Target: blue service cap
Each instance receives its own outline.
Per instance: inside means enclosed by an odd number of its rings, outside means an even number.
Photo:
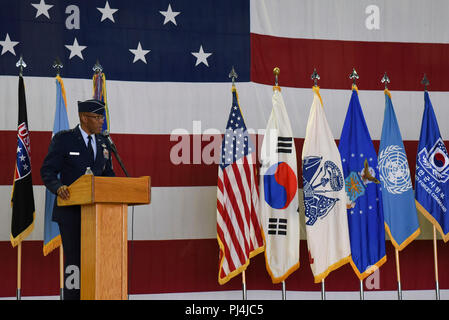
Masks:
[[[101,101],[96,99],[89,99],[91,100],[82,101],[78,101],[78,112],[89,112],[103,115],[104,114],[105,106],[104,102]]]

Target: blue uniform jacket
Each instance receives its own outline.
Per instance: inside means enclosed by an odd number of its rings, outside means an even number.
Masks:
[[[56,194],[58,188],[64,185],[68,186],[85,173],[87,167],[91,167],[92,172],[96,176],[115,176],[112,166],[112,155],[110,145],[106,138],[101,135],[95,135],[97,149],[95,162],[92,164],[89,158],[89,153],[78,126],[72,129],[59,132],[52,138],[47,155],[44,160],[40,173],[45,186],[52,192]],[[59,221],[64,218],[64,212],[73,211],[75,210],[79,212],[79,206],[65,207],[58,207],[55,203],[52,220]]]

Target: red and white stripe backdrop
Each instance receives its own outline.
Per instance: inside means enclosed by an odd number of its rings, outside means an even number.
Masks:
[[[413,175],[417,145],[424,103],[421,80],[425,72],[430,80],[430,95],[444,140],[449,138],[448,116],[449,26],[445,13],[449,11],[449,3],[443,0],[424,3],[420,1],[281,1],[251,1],[251,82],[236,83],[240,103],[247,127],[256,130],[265,128],[272,107],[271,102],[274,66],[281,67],[279,82],[292,125],[299,160],[305,133],[307,117],[313,96],[310,75],[315,67],[322,78],[319,83],[326,113],[334,137],[339,138],[349,100],[351,83],[348,76],[354,66],[361,77],[358,81],[359,95],[369,130],[376,146],[380,138],[384,107],[383,85],[379,82],[386,71],[392,81],[389,86]],[[107,87],[112,136],[131,176],[152,175],[152,205],[135,207],[133,227],[129,216],[129,238],[132,228],[135,242],[130,249],[130,290],[132,294],[229,290],[238,290],[242,287],[238,276],[223,286],[218,285],[218,247],[216,239],[216,202],[217,164],[207,164],[195,153],[211,143],[206,133],[224,132],[231,100],[231,83],[128,82],[107,80]],[[31,154],[36,207],[36,227],[23,246],[22,295],[58,295],[59,281],[57,251],[44,258],[42,252],[44,205],[44,188],[38,173],[51,136],[55,103],[55,82],[54,78],[28,77],[24,71],[32,150]],[[2,205],[0,219],[0,296],[14,296],[16,285],[16,249],[12,249],[9,240],[11,213],[9,202],[15,158],[17,111],[17,76],[0,76],[1,115],[0,120],[0,198]],[[420,217],[423,234],[400,254],[403,290],[434,289],[431,225]],[[69,121],[72,127],[78,123],[76,101],[92,94],[92,79],[63,79],[67,94]],[[309,267],[305,240],[301,240],[301,267],[287,280],[287,290],[320,291],[320,286],[315,284]],[[252,259],[247,272],[247,289],[281,289],[272,285],[265,268],[264,255],[259,255]],[[326,290],[359,290],[359,282],[349,266],[344,266],[326,278]],[[172,164],[169,151],[179,142],[177,137],[169,138],[174,131],[190,135],[190,164]],[[396,290],[396,275],[393,247],[387,243],[387,262],[380,270],[380,290]],[[448,263],[449,249],[439,240],[440,288],[449,289]],[[121,175],[120,166],[115,162],[116,171]],[[302,229],[305,223],[301,211]]]

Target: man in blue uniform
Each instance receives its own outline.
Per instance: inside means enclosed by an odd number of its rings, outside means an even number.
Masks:
[[[88,167],[95,176],[115,176],[112,166],[111,157],[111,149],[108,140],[100,134],[103,127],[105,106],[103,102],[93,99],[82,102],[78,102],[78,108],[80,123],[74,129],[58,132],[52,139],[46,156],[40,171],[43,182],[48,189],[63,199],[70,199],[70,194],[67,187],[85,173]],[[80,279],[73,279],[73,275],[80,276],[81,272],[80,265],[80,247],[81,221],[80,206],[70,206],[58,207],[55,200],[52,220],[58,222],[65,256],[65,264],[64,299],[80,299]]]

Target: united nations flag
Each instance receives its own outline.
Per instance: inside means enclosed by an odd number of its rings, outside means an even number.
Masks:
[[[402,139],[391,98],[390,92],[386,89],[385,92],[385,104],[384,119],[378,157],[380,179],[382,186],[382,193],[385,227],[395,248],[399,250],[403,249],[419,235],[420,231],[416,208],[414,201],[414,196],[410,174],[409,166]]]
[[[449,217],[447,213],[449,197],[449,157],[440,133],[438,125],[430,98],[426,90],[424,94],[425,105],[422,122],[416,163],[415,184],[415,193],[416,205],[418,209],[436,228],[440,233],[446,243],[449,239]]]

